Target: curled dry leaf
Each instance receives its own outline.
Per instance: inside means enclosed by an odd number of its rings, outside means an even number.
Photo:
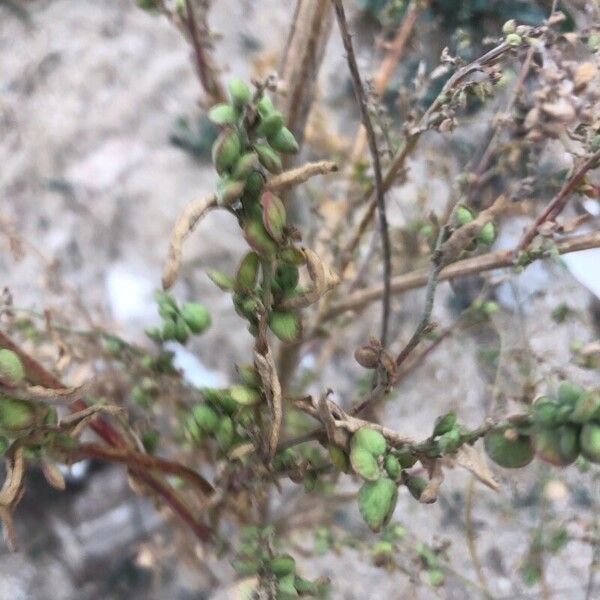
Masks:
[[[488,465],[485,456],[471,445],[464,443],[457,451],[451,460],[457,465],[469,471],[481,482],[488,487],[495,491],[499,490],[500,487]]]
[[[24,449],[16,444],[6,453],[6,474],[4,483],[0,491],[0,519],[2,522],[4,537],[8,547],[11,552],[15,552],[17,549],[12,513],[22,496],[24,491],[24,484],[23,484],[25,464],[24,457]]]
[[[17,399],[42,403],[52,405],[68,405],[80,399],[89,393],[94,383],[95,382],[86,382],[85,384],[75,387],[56,389],[47,388],[38,385],[15,388],[8,388],[5,386],[0,386],[0,392],[5,393]]]
[[[419,502],[426,504],[430,504],[436,502],[440,488],[444,480],[444,475],[442,469],[440,460],[432,460],[427,466],[430,478],[429,482],[421,494]]]

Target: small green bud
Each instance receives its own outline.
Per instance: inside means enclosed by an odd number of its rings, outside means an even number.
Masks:
[[[332,463],[337,470],[343,472],[348,472],[349,467],[349,463],[348,458],[345,452],[338,446],[334,444],[328,444],[328,452]]]
[[[268,96],[264,95],[257,103],[257,110],[261,118],[265,118],[276,110],[271,100]]]
[[[244,236],[249,245],[260,255],[266,257],[272,257],[277,251],[277,246],[265,228],[261,220],[255,218],[251,218],[244,224]]]
[[[233,421],[229,416],[224,416],[219,422],[216,434],[216,439],[222,451],[225,452],[231,447],[235,435]]]
[[[145,329],[145,332],[147,336],[151,339],[156,342],[160,342],[162,339],[162,335],[161,331],[159,327],[153,326],[154,327],[149,327]]]
[[[213,270],[207,272],[208,276],[215,285],[224,291],[230,291],[234,289],[235,283],[234,279],[228,275],[222,272]]]
[[[161,336],[163,340],[168,341],[176,339],[177,331],[176,321],[172,319],[169,319],[164,321],[163,325],[162,334]]]
[[[375,457],[378,457],[384,454],[387,450],[387,442],[384,436],[378,431],[369,427],[363,427],[353,434],[351,442],[352,448],[360,448],[368,452]]]
[[[261,197],[261,202],[263,209],[263,223],[270,236],[277,242],[281,244],[284,239],[284,233],[286,222],[286,211],[282,201],[276,196],[270,192],[264,192]]]
[[[274,135],[278,132],[283,128],[284,122],[283,115],[276,111],[270,113],[264,117],[261,117],[261,121],[258,128],[258,133],[268,138]]]
[[[384,464],[386,472],[391,479],[397,482],[401,474],[402,468],[399,461],[394,455],[388,454],[385,458]]]
[[[228,88],[232,103],[237,107],[241,108],[251,100],[252,94],[249,87],[242,79],[235,77],[228,82]]]
[[[521,45],[522,41],[522,40],[521,36],[515,33],[509,33],[506,37],[505,39],[507,44],[514,47]]]
[[[160,440],[160,436],[159,432],[155,428],[150,430],[146,431],[142,434],[141,439],[144,448],[147,452],[151,454],[155,452],[158,446]]]
[[[178,316],[175,322],[175,335],[174,333],[175,340],[182,344],[186,343],[189,337],[190,333],[190,329],[187,324],[183,317]]]
[[[254,171],[258,168],[259,164],[258,155],[254,152],[249,152],[242,155],[236,163],[232,173],[232,178],[236,180],[245,180]],[[243,187],[247,188],[247,182],[245,182]]]
[[[258,143],[253,146],[258,155],[260,163],[269,171],[274,174],[281,173],[283,166],[280,158],[276,152],[271,147],[266,144]]]
[[[455,215],[457,224],[460,228],[461,227],[473,221],[474,218],[473,213],[469,208],[464,205],[458,205]]]
[[[406,469],[412,467],[417,461],[417,457],[412,454],[409,450],[404,448],[396,451],[395,454],[401,466]]]
[[[422,494],[427,486],[427,482],[425,478],[418,476],[408,476],[405,481],[405,484],[411,495],[418,501],[420,500]]]
[[[35,407],[29,402],[8,397],[4,395],[0,394],[0,430],[9,433],[17,433],[28,429],[34,425],[36,420],[36,414]]]
[[[298,593],[302,595],[311,596],[317,596],[319,592],[319,586],[315,583],[297,576],[294,579],[294,585]]]
[[[241,151],[241,142],[238,133],[234,130],[229,129],[222,132],[213,144],[212,153],[213,162],[218,173],[222,175],[236,164],[239,158]]]
[[[229,388],[229,393],[231,397],[237,404],[245,406],[255,406],[261,403],[263,398],[260,392],[256,388],[240,385],[234,385]]]
[[[236,290],[241,291],[253,291],[256,286],[257,278],[260,264],[260,260],[257,253],[251,251],[244,256],[238,268],[235,282]]]
[[[380,476],[380,471],[378,462],[374,455],[363,448],[359,447],[352,447],[350,454],[350,462],[354,471],[365,480],[374,481],[378,480]]]
[[[270,563],[270,568],[272,572],[277,578],[281,578],[294,572],[295,568],[295,560],[290,554],[284,554],[274,557]]]
[[[577,402],[574,409],[569,416],[569,420],[574,423],[583,424],[595,418],[600,417],[600,395],[593,393],[586,393],[581,396]]]
[[[584,457],[590,461],[600,465],[600,423],[595,421],[584,424],[582,428],[580,435],[581,452]]]
[[[492,221],[490,221],[484,225],[479,234],[477,238],[479,242],[484,245],[491,245],[495,239],[496,235],[496,229]]]
[[[536,431],[533,436],[533,442],[536,453],[540,459],[552,465],[561,467],[566,466],[574,462],[579,453],[579,449],[578,436],[579,432],[577,427],[572,425],[567,425],[556,428],[548,429],[541,429]]]
[[[251,365],[240,365],[236,367],[237,371],[244,385],[248,386],[252,388],[260,388],[262,384],[261,380],[258,373],[255,368]]]
[[[25,377],[25,370],[21,360],[17,354],[13,351],[8,349],[0,349],[0,378],[4,380],[11,385],[17,385],[23,381]]]
[[[448,432],[454,428],[457,422],[457,415],[455,411],[450,412],[436,419],[432,435],[434,437],[442,435]]]
[[[277,583],[277,591],[278,593],[277,598],[281,598],[283,600],[289,598],[294,598],[298,596],[298,593],[295,587],[295,578],[294,573],[287,575],[280,578]]]
[[[217,197],[219,206],[226,207],[231,206],[234,202],[240,198],[244,190],[245,182],[226,177],[222,177],[217,184]]]
[[[440,436],[438,442],[438,446],[440,451],[442,455],[452,454],[460,447],[461,443],[461,436],[460,432],[456,427]]]
[[[197,334],[204,332],[211,324],[211,317],[207,308],[203,305],[199,303],[186,303],[183,307],[181,313],[182,317],[192,333]]]
[[[214,433],[218,427],[219,421],[219,417],[215,411],[210,407],[204,404],[198,404],[192,409],[192,413],[197,424],[203,432]]]
[[[585,393],[585,390],[581,387],[566,381],[563,381],[560,385],[558,389],[558,402],[563,403],[569,404],[574,406]]]
[[[235,560],[231,562],[232,566],[237,573],[242,576],[247,577],[257,574],[259,570],[261,565],[259,560],[251,559],[245,560]]]
[[[279,264],[275,273],[274,279],[278,286],[284,291],[290,291],[295,290],[299,280],[299,271],[297,267],[293,265],[283,264]]]
[[[296,154],[299,150],[299,146],[292,132],[287,127],[281,127],[275,134],[266,136],[271,147],[277,151],[286,154]]]
[[[360,490],[358,499],[360,512],[368,526],[375,532],[380,531],[390,520],[395,508],[397,500],[397,485],[390,479],[383,477],[376,481],[368,481],[364,483]]]
[[[287,264],[296,266],[298,267],[304,265],[306,261],[305,256],[302,251],[295,247],[289,246],[280,251],[280,259]]]
[[[428,580],[430,585],[434,587],[438,587],[444,584],[445,577],[443,571],[439,569],[435,568],[428,571]]]
[[[245,193],[253,198],[257,198],[263,189],[265,180],[261,173],[258,171],[254,170],[247,176],[245,186]]]
[[[520,468],[525,466],[532,461],[534,454],[531,438],[530,437],[519,433],[513,429],[509,428],[505,430],[494,430],[487,433],[484,438],[484,446],[487,454],[495,463],[505,468]]]
[[[221,126],[226,125],[231,125],[235,124],[239,117],[238,111],[230,104],[222,103],[224,104],[218,104],[211,108],[208,114],[209,120],[216,124]]]
[[[269,317],[269,326],[272,332],[283,342],[294,342],[299,340],[302,334],[302,328],[300,316],[296,313],[292,312],[272,311]]]
[[[515,33],[516,29],[516,21],[513,19],[509,19],[511,20],[506,21],[503,26],[502,29],[503,34],[507,35],[510,34]]]
[[[545,397],[538,398],[533,406],[533,410],[532,414],[534,423],[543,427],[552,427],[560,424],[560,405],[556,402]]]

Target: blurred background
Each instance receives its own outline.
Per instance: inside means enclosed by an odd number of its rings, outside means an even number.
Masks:
[[[101,325],[138,344],[149,345],[143,329],[159,321],[153,294],[158,287],[171,227],[186,202],[211,192],[216,182],[209,151],[215,135],[199,102],[202,95],[186,41],[168,21],[125,0],[0,0],[0,287],[9,289],[14,307],[65,316],[75,326]],[[585,538],[593,521],[598,532],[599,470],[583,473],[576,467],[558,471],[537,462],[523,471],[497,474],[503,488],[497,493],[473,484],[467,473],[451,472],[437,504],[423,507],[401,493],[395,517],[407,554],[394,572],[375,565],[368,549],[375,539],[364,527],[354,504],[340,510],[335,522],[364,545],[353,549],[338,532],[309,530],[297,539],[299,565],[308,575],[332,577],[332,598],[489,598],[477,574],[483,573],[495,598],[599,598],[598,547]],[[173,533],[161,511],[134,495],[121,468],[85,462],[71,469],[66,493],[55,492],[33,472],[16,515],[21,552],[13,555],[0,544],[0,600],[147,598],[183,600],[238,597],[228,560],[205,556],[184,534]],[[600,384],[598,359],[578,352],[599,337],[600,256],[597,249],[567,256],[562,263],[534,264],[518,276],[496,280],[493,299],[500,307],[490,324],[449,339],[402,386],[380,414],[392,427],[426,437],[435,415],[455,408],[468,425],[477,425],[489,409],[490,385],[499,385],[516,395],[547,374],[546,363],[585,386]],[[215,324],[194,346],[176,349],[176,363],[193,385],[227,385],[236,361],[246,361],[252,342],[226,297],[203,275],[207,267],[231,271],[245,250],[232,217],[218,213],[202,224],[186,248],[184,273],[176,294],[208,304]],[[489,36],[497,36],[508,17],[527,24],[540,24],[550,12],[550,1],[433,0],[424,4],[401,64],[393,74],[384,102],[393,123],[406,112],[404,91],[437,66],[444,46],[468,61],[481,54]],[[295,7],[293,0],[218,0],[209,12],[217,62],[228,76],[263,76],[277,69]],[[423,215],[424,207],[444,207],[465,158],[477,152],[489,126],[489,108],[472,107],[459,136],[432,135],[411,164],[406,184],[389,194],[390,221],[398,231]],[[334,26],[317,85],[318,110],[309,123],[307,138],[313,158],[343,157],[355,136],[358,117],[339,34]],[[382,40],[394,33],[406,11],[406,3],[382,0],[347,0],[362,73],[372,73],[380,62]],[[347,352],[377,328],[379,306],[360,315],[344,343],[331,349],[332,361],[319,380],[335,383],[337,392],[351,391],[361,376]],[[435,318],[449,322],[482,289],[479,281],[440,286]],[[408,336],[420,316],[423,294],[416,290],[394,300],[394,335]],[[444,557],[445,586],[437,589],[420,580],[413,567],[425,547]],[[494,247],[514,247],[527,220],[514,220],[502,231]],[[578,27],[586,18],[587,2],[560,2],[568,17],[565,27]],[[566,153],[550,146],[543,159],[552,173],[568,165]],[[303,359],[301,375],[318,383],[314,347]],[[315,204],[321,183],[307,184],[302,200]],[[422,92],[426,107],[444,80]],[[585,209],[598,217],[598,200],[590,200]],[[319,118],[327,122],[327,136],[319,135]],[[330,194],[335,201],[344,201],[335,185]],[[475,538],[480,565],[472,562]]]

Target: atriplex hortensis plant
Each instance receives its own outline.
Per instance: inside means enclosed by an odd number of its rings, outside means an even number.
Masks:
[[[203,543],[224,543],[219,527],[221,520],[236,518],[236,503],[243,494],[264,509],[271,493],[286,478],[308,490],[323,489],[345,473],[362,481],[357,497],[360,513],[373,532],[385,531],[376,555],[383,562],[398,537],[387,527],[402,485],[422,504],[435,502],[444,479],[444,469],[456,465],[466,468],[491,489],[498,485],[477,447],[480,439],[490,460],[507,469],[524,467],[536,457],[552,465],[566,467],[581,457],[600,464],[600,393],[563,381],[554,392],[533,399],[517,414],[490,419],[472,430],[462,425],[455,411],[437,417],[426,440],[418,440],[366,418],[370,410],[398,385],[417,347],[435,330],[431,317],[437,282],[501,267],[524,266],[540,258],[600,245],[597,232],[553,240],[559,229],[556,219],[572,194],[591,192],[586,176],[600,158],[594,124],[596,93],[588,85],[598,71],[592,61],[576,68],[558,52],[560,12],[536,28],[509,22],[503,28],[504,39],[493,49],[468,65],[444,53],[444,68],[459,67],[421,116],[409,115],[401,141],[382,162],[372,119],[378,109],[363,89],[341,0],[332,2],[340,29],[373,162],[373,178],[362,182],[365,210],[342,250],[330,261],[304,244],[302,224],[289,222],[286,206],[290,191],[316,176],[337,172],[334,161],[310,162],[284,171],[285,156],[298,153],[300,147],[271,96],[279,91],[274,76],[250,85],[234,77],[224,89],[197,38],[200,13],[191,2],[178,3],[172,13],[161,1],[139,3],[167,14],[186,30],[196,53],[201,80],[213,104],[207,116],[220,130],[211,155],[218,178],[215,193],[186,207],[173,231],[161,292],[155,295],[163,326],[146,330],[158,349],[154,355],[105,332],[96,333],[105,343],[105,361],[120,364],[120,377],[133,382],[131,420],[139,411],[152,416],[168,386],[177,388],[176,412],[179,425],[170,444],[204,455],[214,468],[213,481],[178,462],[157,457],[158,431],[151,427],[139,432],[129,425],[123,408],[101,398],[94,384],[69,389],[4,334],[0,334],[0,449],[7,463],[7,478],[0,494],[0,513],[8,543],[15,547],[12,514],[23,493],[24,473],[28,464],[39,463],[50,484],[65,487],[57,463],[71,463],[86,457],[125,464],[137,489],[163,499]],[[427,130],[449,131],[457,126],[458,113],[470,96],[486,101],[502,81],[501,60],[523,55],[521,87],[536,53],[557,68],[540,70],[537,92],[518,99],[524,117],[515,125],[519,134],[498,157],[498,172],[509,172],[522,157],[532,162],[545,138],[562,136],[571,126],[586,154],[513,252],[485,252],[496,238],[499,219],[524,192],[522,188],[502,193],[488,206],[477,211],[471,197],[490,166],[485,154],[475,179],[462,181],[460,198],[446,212],[445,218],[422,224],[419,233],[431,247],[430,269],[393,277],[385,267],[383,284],[335,298],[335,289],[350,281],[348,266],[376,210],[383,241],[388,238],[384,196],[403,171],[407,158]],[[183,242],[202,218],[217,209],[232,214],[249,249],[233,274],[209,270],[208,277],[227,295],[255,340],[247,364],[237,366],[239,380],[225,388],[195,390],[184,383],[173,366],[166,342],[186,344],[191,335],[201,335],[212,323],[206,307],[194,302],[179,304],[169,291],[180,274]],[[291,394],[275,359],[275,339],[292,349],[316,338],[341,315],[380,298],[384,301],[382,333],[354,351],[356,362],[373,374],[371,388],[353,409],[333,400],[330,389],[317,396]],[[240,575],[255,576],[258,588],[278,597],[323,594],[325,585],[299,577],[293,556],[281,552],[277,529],[252,511],[255,523],[241,535],[233,564]],[[386,342],[390,294],[425,285],[427,292],[423,316],[412,338],[394,357]],[[484,322],[499,308],[491,301],[477,301],[460,317],[466,322]],[[443,577],[438,557],[424,546],[418,551],[434,585]],[[318,422],[318,427],[294,437],[290,416],[298,411]],[[106,444],[81,442],[81,433],[90,426]],[[15,332],[30,326],[30,322],[14,319]],[[384,245],[384,261],[391,268],[391,249]],[[502,135],[497,128],[489,146]],[[305,309],[318,305],[316,315]],[[509,109],[516,103],[517,88]]]

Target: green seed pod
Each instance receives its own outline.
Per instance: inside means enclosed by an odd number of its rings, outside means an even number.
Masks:
[[[239,158],[241,151],[241,142],[238,133],[234,130],[224,130],[215,141],[212,150],[212,156],[213,162],[218,173],[222,175],[236,164]]]
[[[582,455],[590,461],[600,465],[600,423],[596,421],[592,421],[583,425],[580,436],[581,451]]]
[[[187,324],[183,317],[179,316],[175,322],[175,340],[182,344],[186,343],[189,337],[190,333],[190,329]]]
[[[293,573],[282,577],[278,580],[277,585],[277,598],[283,600],[290,598],[298,597],[298,593],[295,587],[295,577]]]
[[[242,79],[235,77],[228,82],[228,88],[231,100],[236,107],[241,108],[246,104],[252,100],[252,94],[250,88]]]
[[[251,365],[239,365],[235,367],[237,371],[243,384],[252,388],[259,389],[262,385],[260,377],[256,369]]]
[[[271,100],[268,96],[264,96],[257,102],[257,110],[261,118],[265,118],[276,110]]]
[[[216,124],[221,126],[226,125],[231,125],[235,124],[239,117],[238,111],[230,104],[222,103],[224,104],[218,104],[211,108],[208,114],[209,120]]]
[[[205,401],[212,405],[218,412],[224,412],[229,415],[234,414],[239,408],[239,406],[231,397],[228,389],[206,388],[202,388],[200,391]]]
[[[450,412],[441,416],[436,419],[432,435],[434,437],[442,435],[448,432],[454,428],[457,422],[457,415],[455,411]]]
[[[425,478],[418,476],[407,476],[405,480],[405,484],[411,495],[418,501],[419,501],[423,492],[427,486],[427,481]]]
[[[281,160],[277,153],[269,146],[267,144],[257,143],[254,148],[258,155],[260,163],[269,171],[274,174],[278,174],[282,172],[283,166]]]
[[[287,264],[280,264],[277,268],[274,277],[275,281],[280,287],[282,291],[288,291],[295,290],[299,280],[299,271],[296,266]]]
[[[430,586],[437,587],[442,586],[445,580],[445,576],[443,571],[437,568],[433,568],[428,570],[428,579]]]
[[[460,447],[461,443],[461,434],[459,429],[454,428],[440,436],[438,440],[438,447],[442,455],[453,454]]]
[[[300,317],[296,312],[271,311],[268,322],[271,330],[281,341],[288,343],[298,341],[302,334],[302,325]]]
[[[599,416],[600,416],[600,394],[586,393],[580,397],[575,406],[575,407],[569,416],[569,420],[574,423],[583,424]]]
[[[359,447],[352,447],[350,454],[350,462],[355,473],[361,476],[364,480],[374,481],[378,480],[380,476],[380,471],[378,462],[374,455],[363,448]]]
[[[349,462],[348,457],[344,451],[338,446],[334,444],[328,444],[328,452],[332,463],[336,469],[336,470],[347,473],[349,470]]]
[[[522,40],[521,36],[515,33],[509,33],[506,37],[505,39],[507,44],[514,47],[521,45],[522,41]]]
[[[254,152],[249,152],[242,155],[237,162],[232,172],[232,178],[236,180],[245,180],[251,173],[255,171],[259,164],[258,155]],[[247,185],[245,181],[244,189]]]
[[[186,419],[184,429],[185,437],[190,441],[197,445],[199,445],[203,442],[205,435],[195,419],[194,415],[190,413]]]
[[[466,206],[461,204],[457,208],[455,214],[456,222],[459,227],[461,227],[473,221],[474,217],[473,212]]]
[[[369,427],[363,427],[354,434],[351,441],[351,447],[365,450],[375,457],[378,457],[384,454],[387,450],[387,442],[384,436],[378,431]]]
[[[263,175],[258,171],[254,170],[246,176],[245,193],[247,194],[252,198],[257,198],[260,194],[264,186],[265,181]]]
[[[288,468],[292,468],[296,466],[296,457],[294,452],[291,448],[287,448],[276,455],[273,460],[274,467],[279,470],[287,469]]]
[[[534,453],[532,443],[530,437],[519,433],[513,429],[509,428],[503,431],[499,430],[489,431],[484,438],[484,445],[486,452],[492,461],[505,468],[520,468],[525,466],[533,460]]]
[[[216,439],[222,451],[227,453],[233,442],[235,433],[232,419],[226,415],[220,419],[216,433]]]
[[[558,428],[546,429],[541,429],[535,432],[533,436],[533,443],[537,456],[542,460],[552,465],[562,467],[571,464],[577,457],[579,453],[579,445],[577,439],[577,428],[574,426],[563,426]]]
[[[7,433],[18,433],[27,430],[35,424],[36,420],[36,414],[35,407],[29,402],[8,397],[4,395],[0,394],[0,431]]]
[[[217,184],[217,198],[219,206],[226,207],[230,206],[240,198],[244,190],[245,182],[236,180],[228,177],[222,177]]]
[[[301,266],[305,264],[306,260],[305,256],[301,250],[292,246],[290,246],[285,248],[281,251],[279,256],[282,261],[290,265]]]
[[[0,349],[0,379],[2,379],[11,385],[17,385],[23,381],[25,377],[25,370],[20,358],[16,353],[8,349]]]
[[[315,583],[297,576],[295,576],[294,581],[294,585],[297,591],[300,595],[311,596],[317,596],[319,592],[318,585]]]
[[[380,531],[383,526],[387,525],[394,511],[396,505],[398,492],[396,484],[390,479],[383,477],[378,480],[373,482],[365,482],[360,490],[358,499],[360,512],[368,526],[375,532]]]
[[[386,472],[393,481],[398,481],[402,472],[402,468],[398,459],[394,455],[388,454],[385,458],[384,464]]]
[[[160,342],[162,339],[162,333],[160,328],[155,326],[151,327],[145,328],[145,332],[148,337],[152,340],[156,342]]]
[[[581,387],[571,383],[567,381],[563,381],[559,386],[558,391],[558,401],[561,403],[571,404],[569,405],[575,406],[581,397],[585,394],[585,390]]]
[[[478,235],[477,239],[479,243],[489,246],[494,242],[496,235],[496,229],[494,223],[490,221],[484,225]]]
[[[198,404],[192,409],[192,413],[196,422],[202,431],[209,433],[214,433],[218,427],[219,421],[219,417],[215,411],[210,407],[204,404]]]
[[[533,404],[533,412],[532,414],[534,423],[542,427],[552,427],[560,424],[560,405],[556,402],[546,397],[541,397]]]
[[[409,450],[405,449],[400,449],[395,452],[395,455],[399,462],[402,467],[406,469],[412,467],[417,461],[417,457],[412,454]]]
[[[276,133],[266,136],[271,147],[277,151],[286,154],[296,154],[299,150],[299,146],[292,132],[286,127],[281,127]]]
[[[270,236],[277,242],[281,244],[284,239],[284,231],[286,223],[286,211],[282,201],[276,196],[270,192],[264,192],[261,197],[261,202],[263,210],[263,223]]]
[[[260,263],[259,255],[255,252],[251,251],[246,254],[239,265],[236,275],[235,287],[237,291],[252,291],[255,289]]]
[[[273,558],[269,565],[272,572],[277,578],[281,578],[294,572],[295,568],[295,559],[291,555],[287,554],[283,554]]]
[[[222,272],[213,270],[207,272],[207,275],[215,285],[224,291],[230,291],[234,289],[235,283],[234,279],[228,275]]]
[[[231,397],[237,404],[245,406],[256,406],[262,402],[262,395],[256,388],[239,385],[234,385],[229,388],[229,393]]]
[[[246,577],[251,576],[257,574],[259,570],[261,565],[259,560],[251,559],[247,559],[245,560],[235,560],[231,562],[232,566],[237,573],[242,576]]]
[[[177,328],[175,320],[169,319],[164,321],[163,325],[162,334],[161,336],[163,340],[168,341],[176,339],[177,332]]]
[[[207,308],[203,305],[199,303],[186,303],[183,307],[181,313],[182,316],[192,333],[197,334],[203,333],[211,324],[211,317]]]
[[[503,26],[502,28],[502,32],[506,35],[513,33],[515,33],[516,29],[516,21],[513,19],[509,19],[511,20],[506,21]]]
[[[266,257],[272,257],[277,251],[277,246],[266,230],[261,220],[252,218],[248,220],[244,226],[244,236],[249,245],[260,255]]]
[[[257,130],[259,134],[264,136],[268,138],[274,135],[278,132],[283,128],[284,122],[283,115],[276,111],[270,113],[263,118],[261,116],[261,121]]]

